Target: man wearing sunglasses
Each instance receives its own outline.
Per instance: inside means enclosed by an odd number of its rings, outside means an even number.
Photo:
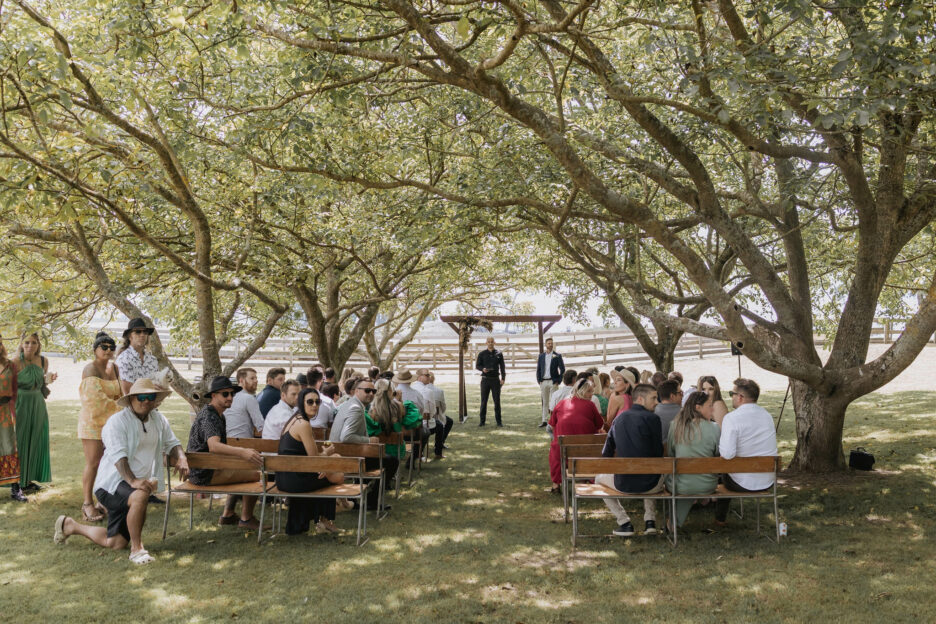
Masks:
[[[379,442],[379,437],[367,435],[367,428],[365,416],[367,409],[373,402],[376,392],[374,383],[369,379],[358,379],[351,388],[350,398],[340,405],[331,428],[329,438],[330,442],[345,443],[366,444]],[[388,482],[392,482],[399,465],[399,460],[395,457],[388,455],[383,458],[383,464]],[[379,498],[379,488],[372,487],[368,495],[368,507],[372,509],[376,508]],[[365,458],[365,466],[369,471],[377,468],[379,464],[378,458]],[[385,505],[385,509],[389,509],[389,505]]]
[[[227,444],[227,430],[224,412],[231,407],[234,395],[242,390],[241,386],[233,384],[227,376],[217,376],[212,380],[208,391],[204,396],[209,402],[199,411],[192,426],[186,452],[207,452],[238,457],[256,465],[257,470],[229,470],[193,469],[190,473],[189,480],[192,484],[203,486],[253,482],[260,479],[259,470],[262,466],[262,456],[254,449],[231,446]],[[259,530],[259,521],[252,515],[257,500],[257,496],[244,496],[241,514],[239,520],[234,512],[235,498],[229,496],[218,525],[230,525],[236,523],[240,528]]]
[[[136,564],[147,564],[154,560],[144,547],[141,538],[148,500],[152,492],[163,489],[162,454],[167,455],[169,465],[176,468],[183,480],[189,471],[187,462],[179,441],[173,433],[166,418],[156,409],[156,405],[170,393],[156,386],[148,377],[134,382],[127,393],[116,402],[123,410],[110,416],[102,430],[102,438],[105,448],[94,485],[95,495],[108,511],[108,527],[82,525],[67,516],[59,516],[55,523],[54,541],[62,545],[70,535],[79,534],[105,548],[121,549],[130,544],[130,561]]]

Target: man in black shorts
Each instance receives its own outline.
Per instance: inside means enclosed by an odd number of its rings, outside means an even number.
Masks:
[[[142,545],[141,535],[146,516],[146,508],[150,495],[161,488],[163,477],[161,466],[163,453],[167,455],[169,465],[176,468],[181,479],[185,478],[189,470],[185,455],[167,420],[155,407],[168,393],[147,378],[141,378],[134,383],[126,395],[116,403],[124,409],[110,417],[102,430],[102,439],[105,449],[94,485],[95,495],[108,511],[108,528],[84,525],[64,515],[58,517],[55,523],[54,541],[62,545],[70,535],[82,535],[100,546],[119,550],[130,544],[130,561],[136,564],[146,564],[154,560]]]

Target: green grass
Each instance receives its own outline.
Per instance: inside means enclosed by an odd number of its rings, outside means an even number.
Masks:
[[[51,403],[54,485],[24,505],[0,501],[0,601],[4,621],[241,621],[314,619],[325,622],[403,621],[410,622],[639,622],[842,621],[854,619],[920,622],[936,620],[930,585],[936,576],[934,483],[936,479],[935,393],[873,395],[853,405],[846,423],[846,448],[863,445],[878,456],[877,472],[787,480],[780,514],[791,532],[780,548],[754,535],[753,520],[732,521],[729,530],[709,535],[701,532],[712,516],[700,510],[689,517],[687,538],[674,550],[664,538],[584,539],[574,555],[570,546],[570,526],[563,523],[560,499],[548,493],[547,438],[537,427],[539,404],[536,388],[505,392],[505,429],[477,429],[477,417],[453,429],[449,459],[425,467],[422,479],[404,492],[386,521],[369,523],[371,541],[360,549],[354,546],[352,515],[338,515],[346,536],[277,537],[258,547],[253,536],[229,527],[218,528],[204,501],[196,502],[196,530],[187,532],[183,503],[174,508],[167,541],[159,541],[163,509],[152,507],[143,540],[158,561],[142,568],[130,565],[125,552],[105,551],[76,536],[63,547],[51,543],[53,520],[61,513],[76,514],[81,501],[79,475],[83,459],[75,435],[76,403]],[[600,502],[586,504],[583,532],[609,532],[613,521]],[[176,399],[165,410],[181,440],[187,439],[188,412]],[[793,415],[788,404],[781,428],[781,451],[788,461],[792,452]],[[782,396],[768,395],[762,403],[776,415]]]

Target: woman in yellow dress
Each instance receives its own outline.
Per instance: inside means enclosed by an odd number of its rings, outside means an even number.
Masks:
[[[120,411],[116,403],[121,396],[118,368],[113,360],[116,348],[115,340],[103,331],[96,335],[93,347],[94,360],[85,367],[80,387],[81,410],[78,417],[78,436],[82,443],[86,463],[82,475],[82,484],[84,500],[81,508],[85,521],[96,522],[102,520],[106,512],[102,505],[94,502],[92,491],[99,465],[104,449],[101,437],[102,429],[110,416]]]

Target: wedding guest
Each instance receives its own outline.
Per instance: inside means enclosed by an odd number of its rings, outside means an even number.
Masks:
[[[84,368],[79,391],[81,402],[81,409],[78,415],[78,437],[81,441],[85,460],[85,464],[82,475],[82,489],[84,498],[81,509],[84,520],[90,522],[97,522],[103,520],[106,510],[100,502],[95,503],[92,491],[104,449],[101,438],[103,428],[109,418],[120,410],[117,404],[122,395],[120,387],[118,367],[113,360],[116,349],[116,341],[103,331],[96,335],[92,350],[95,359]]]
[[[604,426],[604,420],[592,400],[594,385],[591,380],[584,378],[577,381],[569,398],[560,401],[552,411],[549,423],[553,431],[553,439],[550,446],[549,457],[550,473],[553,484],[553,493],[560,492],[562,471],[560,462],[559,435],[593,434],[601,432]]]
[[[18,367],[16,361],[9,358],[6,348],[0,335],[0,485],[11,485],[11,499],[20,502],[28,502],[27,497],[23,494],[20,483],[20,471],[19,456],[17,450],[15,424],[15,409],[17,394],[17,381]]]
[[[666,437],[669,457],[717,457],[720,432],[719,426],[712,422],[714,397],[704,392],[694,392],[681,408]],[[676,476],[675,491],[672,476],[666,477],[668,490],[683,495],[704,495],[714,493],[719,479],[717,474],[682,474]],[[682,526],[695,500],[679,498],[676,502],[676,516],[677,526]]]
[[[149,338],[155,331],[153,327],[148,327],[143,318],[132,318],[122,335],[123,339],[123,344],[118,353],[115,362],[121,372],[120,379],[121,393],[126,394],[134,382],[141,378],[155,379],[159,372],[157,359],[147,348]]]
[[[44,389],[57,378],[57,373],[48,373],[48,361],[41,353],[41,343],[37,333],[32,333],[25,336],[19,345],[18,352],[17,396],[15,405],[16,425],[16,446],[19,454],[20,470],[20,484],[23,491],[27,493],[36,492],[42,489],[37,482],[51,482],[51,466],[48,411],[46,406]]]

